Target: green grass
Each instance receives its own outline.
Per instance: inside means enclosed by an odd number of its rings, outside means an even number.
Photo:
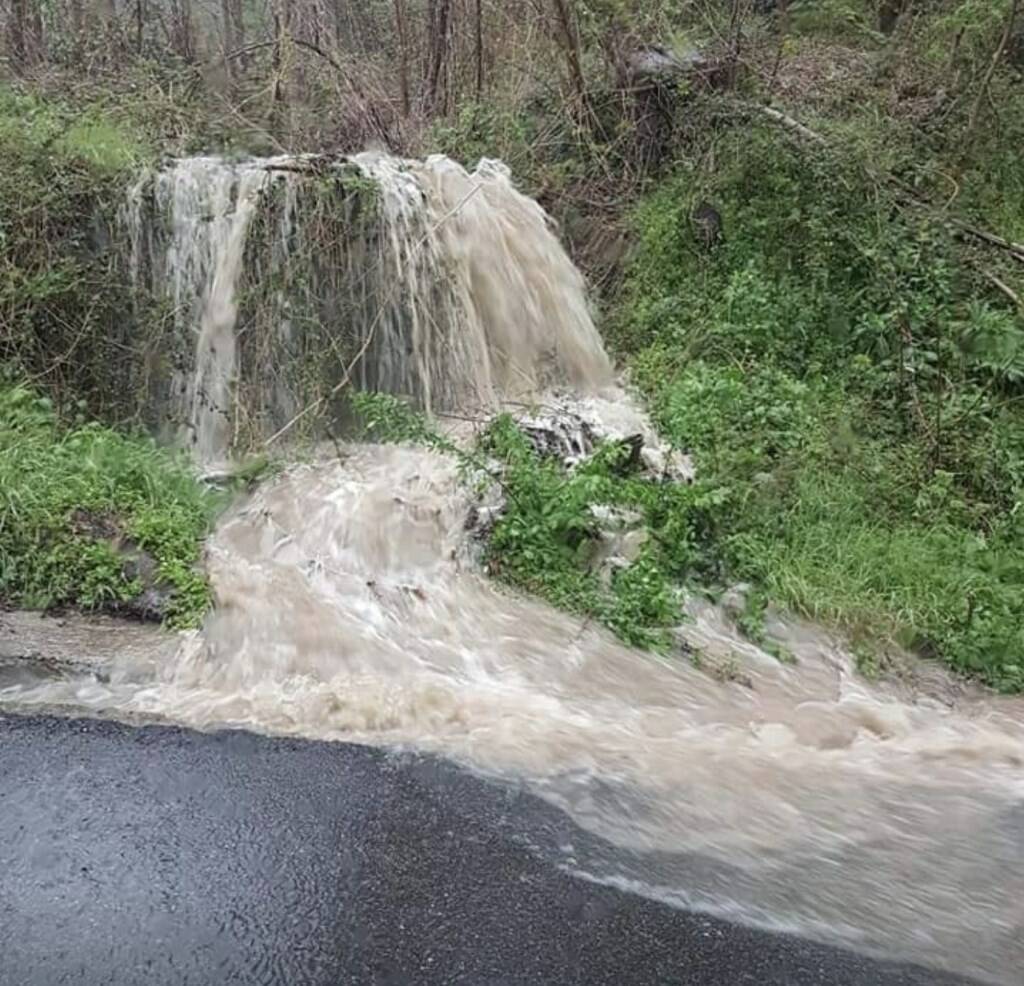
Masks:
[[[0,598],[8,603],[37,609],[66,604],[97,608],[133,599],[142,587],[125,567],[123,555],[113,547],[115,541],[144,550],[157,564],[158,581],[174,591],[167,620],[174,627],[196,626],[210,603],[209,585],[198,566],[201,544],[221,500],[198,485],[183,457],[155,446],[148,438],[126,436],[94,423],[80,423],[65,428],[57,419],[49,401],[25,386],[8,382],[0,385]]]
[[[613,315],[612,336],[669,440],[693,453],[701,481],[723,492],[712,542],[723,578],[749,580],[771,601],[874,639],[880,649],[893,641],[932,655],[1003,690],[1024,689],[1024,319],[978,282],[970,254],[927,216],[902,210],[855,168],[817,150],[802,150],[782,136],[757,132],[719,141],[719,169],[710,176],[684,165],[641,202],[633,218],[639,239],[622,300]],[[726,241],[709,254],[698,249],[687,217],[694,201],[705,196],[717,203],[725,219]]]
[[[1002,689],[1018,691],[1024,684],[1024,532],[1016,505],[1004,513],[966,500],[960,487],[966,477],[928,467],[918,443],[866,435],[868,406],[850,411],[859,398],[849,385],[827,378],[800,385],[771,368],[753,367],[745,371],[699,362],[666,379],[655,392],[655,403],[663,429],[675,440],[692,448],[703,479],[729,492],[715,543],[730,577],[754,582],[776,603],[884,644],[889,640],[938,656]]]
[[[7,153],[14,154],[20,149],[42,150],[66,164],[80,163],[104,173],[120,173],[135,167],[153,156],[145,141],[136,136],[138,131],[119,124],[113,116],[95,106],[74,108],[7,85],[0,85],[0,137],[5,143]]]

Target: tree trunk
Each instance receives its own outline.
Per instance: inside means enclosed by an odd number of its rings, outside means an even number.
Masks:
[[[906,6],[907,0],[880,0],[878,8],[878,29],[881,34],[890,35],[895,29],[897,23]]]
[[[244,69],[243,56],[236,58],[228,57],[245,47],[245,35],[243,15],[242,0],[222,0],[222,11],[224,38],[224,44],[226,59],[226,68],[229,76],[234,77]]]
[[[450,51],[451,13],[452,0],[432,0],[430,7],[430,20],[429,49],[425,100],[428,113],[437,113],[446,87],[448,62]]]
[[[410,98],[410,86],[408,62],[408,43],[404,0],[393,0],[396,32],[399,54],[399,75],[401,95],[401,104],[403,117],[408,117],[411,109]]]
[[[476,34],[476,98],[477,102],[481,101],[484,87],[484,70],[482,6],[482,0],[476,0],[475,20]]]
[[[21,69],[41,61],[44,55],[44,43],[42,13],[38,0],[11,0],[8,24],[8,42],[11,61],[14,69]]]
[[[136,32],[136,48],[138,53],[142,54],[144,43],[144,32],[146,17],[145,0],[136,0],[135,10]]]
[[[560,45],[565,56],[571,90],[577,113],[582,119],[589,116],[589,103],[582,65],[582,58],[579,37],[575,27],[573,16],[569,6],[569,0],[553,0]]]
[[[192,9],[191,0],[173,0],[171,7],[171,46],[175,53],[188,62],[195,61],[195,52]]]
[[[28,61],[28,46],[27,42],[28,24],[28,0],[11,0],[11,8],[8,26],[8,47],[12,65],[17,70],[23,69]]]
[[[789,0],[777,0],[776,7],[780,34],[784,36],[788,34],[790,25],[789,6]]]
[[[273,49],[272,63],[273,75],[273,89],[271,115],[271,127],[287,139],[292,129],[289,76],[293,54],[291,40],[291,23],[290,10],[291,0],[274,0],[272,10],[275,43]]]

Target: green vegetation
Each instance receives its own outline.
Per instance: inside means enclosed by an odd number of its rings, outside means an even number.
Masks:
[[[702,481],[725,493],[715,546],[727,577],[753,582],[775,602],[885,643],[888,639],[940,657],[1006,691],[1024,688],[1024,408],[1024,319],[976,275],[973,256],[927,211],[902,207],[857,164],[760,127],[718,142],[718,172],[710,177],[684,162],[643,201],[634,216],[640,242],[615,319],[615,336],[667,437],[693,453]],[[699,249],[689,217],[696,200],[711,196],[724,216],[725,240],[710,252]]]
[[[919,650],[1006,691],[1024,687],[1024,247],[1024,89],[1024,12],[1014,0],[945,0],[932,4],[843,0],[798,4],[686,4],[672,0],[540,0],[512,19],[500,4],[479,5],[457,32],[423,3],[361,8],[348,28],[304,36],[311,17],[280,18],[246,0],[234,22],[203,12],[169,32],[156,6],[115,22],[92,10],[76,33],[56,17],[8,24],[8,66],[23,78],[0,86],[0,361],[50,396],[64,420],[79,412],[124,425],[155,323],[130,296],[103,243],[129,172],[161,151],[351,150],[378,143],[410,155],[442,150],[468,163],[498,155],[557,218],[575,257],[601,291],[606,335],[672,444],[693,454],[700,480],[686,489],[652,482],[627,469],[621,446],[604,447],[570,473],[540,456],[509,419],[499,419],[463,461],[468,476],[503,483],[508,507],[488,536],[488,565],[500,578],[609,625],[631,643],[662,648],[678,615],[681,585],[715,592],[739,580],[753,585],[740,628],[762,644],[764,607],[775,603],[849,629],[865,672],[884,671],[890,641]],[[135,589],[105,537],[87,537],[79,511],[157,556],[165,578],[178,586],[182,620],[193,620],[206,598],[191,565],[213,506],[170,456],[94,424],[63,427],[32,391],[3,385],[3,592],[25,602],[121,600]],[[264,407],[274,375],[307,373],[310,399],[335,387],[325,370],[342,362],[334,333],[348,324],[309,283],[295,310],[300,342],[285,360],[241,337],[242,365],[257,367],[250,406]],[[454,449],[395,399],[363,394],[354,404],[377,436]],[[267,263],[269,237],[256,224],[243,280],[244,322],[275,318],[261,299],[297,286]],[[635,514],[641,545],[629,565],[601,574],[595,507]],[[658,82],[631,72],[648,45],[703,55],[705,71]],[[307,216],[332,244],[360,217],[339,187]],[[697,237],[692,210],[705,201],[721,213],[724,235],[712,246]],[[325,267],[342,271],[339,254],[316,249]]]
[[[379,441],[423,444],[458,458],[467,481],[483,488],[499,483],[506,507],[487,537],[485,556],[490,572],[503,581],[541,596],[553,604],[602,622],[631,644],[663,651],[671,644],[670,629],[681,621],[679,586],[686,580],[707,576],[709,523],[721,500],[715,489],[655,481],[630,471],[629,449],[620,443],[606,443],[569,473],[559,461],[540,455],[508,414],[495,418],[471,450],[462,449],[436,432],[425,418],[391,395],[360,393],[351,399],[370,436]],[[627,519],[640,540],[635,557],[618,570],[607,572],[598,564],[603,530],[596,511],[610,509]]]
[[[1020,261],[1024,258],[965,232],[963,223],[1013,241],[1024,240],[1024,105],[1019,59],[990,73],[1009,4],[951,2],[886,38],[877,35],[866,4],[794,8],[786,35],[747,35],[751,62],[761,67],[738,79],[739,101],[685,92],[676,103],[676,130],[656,173],[635,174],[612,130],[577,143],[545,113],[471,108],[435,132],[444,145],[470,160],[483,142],[500,147],[573,230],[580,199],[610,185],[602,173],[614,172],[618,194],[639,191],[624,220],[635,244],[606,301],[606,335],[644,394],[665,437],[694,456],[700,479],[692,497],[713,496],[698,522],[700,559],[685,575],[713,592],[734,581],[755,586],[740,629],[763,644],[762,611],[771,602],[844,628],[854,637],[861,667],[878,674],[891,644],[909,647],[1010,692],[1024,688],[1024,319]],[[589,560],[573,553],[574,528],[543,532],[550,548],[524,557],[499,524],[492,545],[500,572],[507,553],[513,580],[567,606],[598,613],[586,597]],[[537,465],[530,487],[545,504],[535,512],[558,514],[577,482]],[[701,243],[691,215],[699,202],[711,202],[723,218],[723,237],[710,249]],[[789,117],[813,129],[812,136],[759,113],[758,104],[781,99]],[[654,609],[665,578],[675,584],[683,572],[656,555],[658,576],[649,592]],[[607,273],[584,237],[580,255],[603,280]]]
[[[0,84],[0,363],[10,364],[44,383],[49,394],[61,404],[85,398],[95,413],[117,413],[129,371],[117,372],[125,363],[126,312],[132,302],[103,253],[107,221],[122,198],[127,177],[146,157],[146,146],[95,106],[82,107],[42,98]]]
[[[129,179],[153,153],[141,130],[99,102],[70,102],[0,83],[0,541],[0,602],[42,608],[68,604],[140,612],[131,605],[145,589],[160,600],[157,609],[173,627],[196,625],[209,604],[209,586],[197,567],[200,545],[218,501],[200,488],[182,461],[143,438],[123,434],[86,420],[94,415],[117,421],[133,410],[129,389],[143,362],[135,353],[137,327],[124,317],[134,304],[106,251],[111,220]]]
[[[489,536],[487,555],[491,570],[505,581],[543,596],[556,605],[592,617],[612,628],[624,641],[639,646],[665,650],[671,642],[669,629],[681,622],[679,584],[701,571],[706,563],[709,522],[718,501],[717,492],[702,487],[661,483],[628,473],[629,450],[620,444],[605,444],[567,475],[561,463],[541,457],[507,415],[496,419],[481,440],[480,452],[501,465],[499,474],[508,505]],[[635,556],[624,567],[606,574],[595,564],[602,531],[594,510],[609,508],[628,518],[631,514],[641,542]]]
[[[87,608],[114,607],[132,600],[145,588],[157,588],[168,597],[165,618],[172,627],[196,626],[210,603],[209,587],[198,567],[200,545],[219,504],[218,498],[202,489],[179,456],[157,448],[149,439],[128,437],[91,422],[64,428],[58,421],[50,401],[22,385],[7,382],[0,385],[0,602],[39,609],[73,603]],[[147,574],[147,557],[155,569]]]

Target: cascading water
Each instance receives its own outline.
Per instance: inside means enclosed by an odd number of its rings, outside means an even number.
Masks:
[[[130,245],[128,271],[137,291],[168,302],[179,348],[170,411],[179,436],[204,466],[220,462],[238,441],[239,419],[254,414],[244,397],[245,380],[276,375],[278,362],[307,340],[294,339],[302,319],[316,328],[316,344],[332,356],[331,374],[337,376],[349,362],[361,385],[408,396],[429,410],[481,408],[557,386],[592,391],[612,384],[611,367],[589,313],[582,278],[563,251],[539,205],[516,191],[503,164],[483,160],[472,174],[440,155],[419,163],[368,152],[340,162],[287,156],[233,163],[219,158],[183,158],[155,175],[146,175],[132,188],[122,218]],[[270,438],[324,399],[301,391],[313,357],[293,381],[285,380],[270,408],[260,407],[257,437]],[[324,217],[322,207],[332,191],[347,199],[349,215]],[[360,220],[351,214],[359,198],[372,200]],[[246,258],[251,254],[258,278],[246,277]],[[247,367],[239,361],[242,347],[252,354]]]
[[[226,726],[434,750],[486,771],[521,778],[600,840],[539,848],[577,872],[668,900],[1010,985],[1024,966],[1024,716],[1019,702],[999,700],[958,684],[919,686],[866,683],[836,639],[792,621],[776,628],[798,663],[785,666],[732,633],[717,610],[695,604],[686,634],[708,651],[727,655],[742,673],[717,681],[680,657],[664,659],[631,651],[598,628],[498,588],[475,568],[465,529],[471,499],[451,460],[423,449],[361,445],[321,462],[293,467],[225,517],[208,548],[217,606],[202,633],[187,638],[173,660],[150,664],[133,651],[112,657],[104,675],[85,674],[0,689],[0,702],[166,719],[200,727]],[[535,204],[515,193],[501,167],[486,163],[471,176],[442,158],[415,165],[378,156],[354,159],[360,172],[380,183],[379,231],[369,247],[341,258],[367,267],[353,354],[364,350],[364,379],[413,395],[430,407],[473,404],[526,394],[544,404],[544,389],[557,385],[605,393],[577,403],[619,433],[646,428],[639,410],[610,387],[610,366],[587,311],[582,283]],[[136,269],[158,270],[183,324],[197,330],[196,367],[180,381],[201,456],[223,454],[223,425],[202,425],[203,414],[223,414],[247,326],[235,318],[241,244],[280,161],[241,165],[181,161],[154,186],[174,235],[160,242],[140,219],[133,242]],[[266,270],[277,271],[305,234],[299,172],[281,171],[288,191],[272,226]],[[274,290],[290,334],[301,322],[296,301]]]

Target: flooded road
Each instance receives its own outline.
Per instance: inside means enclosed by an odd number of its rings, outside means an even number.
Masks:
[[[1018,700],[1005,700],[950,679],[934,668],[894,682],[868,683],[835,638],[797,622],[775,627],[797,662],[785,665],[739,637],[719,611],[696,603],[684,632],[706,657],[700,669],[681,654],[666,659],[629,650],[603,631],[539,603],[504,591],[477,571],[465,533],[466,495],[451,461],[422,449],[356,446],[345,460],[295,467],[227,516],[208,548],[218,606],[203,633],[177,641],[174,654],[131,646],[109,653],[103,667],[0,685],[0,703],[12,708],[178,723],[205,730],[231,725],[272,735],[361,743],[442,755],[479,773],[523,784],[595,838],[588,846],[564,850],[559,864],[576,877],[710,915],[1011,986],[1024,962],[1024,722]]]
[[[840,639],[796,621],[772,627],[796,661],[785,664],[742,638],[726,616],[691,593],[680,646],[666,657],[633,651],[593,624],[518,595],[487,579],[467,528],[477,507],[455,460],[421,448],[338,444],[331,458],[293,465],[226,515],[206,547],[216,605],[202,632],[150,645],[127,634],[63,639],[50,661],[0,660],[0,709],[171,724],[207,731],[229,727],[272,736],[434,755],[528,792],[568,833],[567,841],[540,839],[513,825],[512,836],[594,900],[618,900],[691,930],[695,914],[1004,986],[1019,986],[1024,967],[1024,707],[919,665],[889,682],[867,682]],[[510,403],[546,414],[552,403],[588,418],[606,439],[637,438],[651,484],[687,479],[666,467],[677,449],[664,449],[635,397],[616,382],[581,277],[538,203],[518,193],[506,168],[484,160],[473,173],[444,157],[402,162],[386,155],[360,155],[333,167],[342,185],[352,167],[374,185],[372,228],[347,223],[343,255],[303,267],[311,255],[300,202],[322,204],[301,160],[184,159],[142,178],[129,195],[124,219],[133,280],[173,303],[181,366],[174,372],[170,416],[182,429],[178,440],[215,474],[238,445],[255,441],[262,450],[304,427],[347,382],[411,398],[430,412],[479,423]],[[318,303],[305,310],[310,323],[340,334],[316,399],[281,371],[308,341],[296,329],[295,314],[311,298],[279,289],[239,328],[239,285],[306,284]],[[197,773],[214,807],[232,786],[232,763]],[[321,745],[262,745],[258,749],[320,751],[296,762],[316,772],[330,749]],[[190,809],[202,813],[196,831],[221,833],[226,861],[233,837],[223,833],[201,798]],[[236,740],[175,737],[202,756]],[[466,829],[445,857],[456,861],[478,851]],[[757,970],[756,955],[707,982],[745,981],[737,970]],[[289,774],[279,793],[265,796],[278,807],[299,797]],[[361,794],[339,773],[331,806]],[[843,979],[786,979],[781,965],[753,982],[835,982]],[[128,752],[123,783],[139,784]],[[86,731],[93,738],[120,735],[113,726]],[[517,935],[535,928],[536,915],[514,925]],[[84,784],[91,775],[87,755],[75,775]],[[440,820],[455,807],[431,801]],[[103,828],[100,804],[89,835]]]
[[[273,739],[242,733],[202,734],[166,727],[131,728],[108,722],[32,717],[0,717],[0,922],[5,932],[0,986],[242,984],[305,986],[440,984],[653,984],[792,986],[952,986],[966,981],[911,967],[880,963],[787,936],[758,932],[584,881],[558,865],[559,847],[595,841],[566,818],[516,785],[492,784],[436,759],[343,744]]]

